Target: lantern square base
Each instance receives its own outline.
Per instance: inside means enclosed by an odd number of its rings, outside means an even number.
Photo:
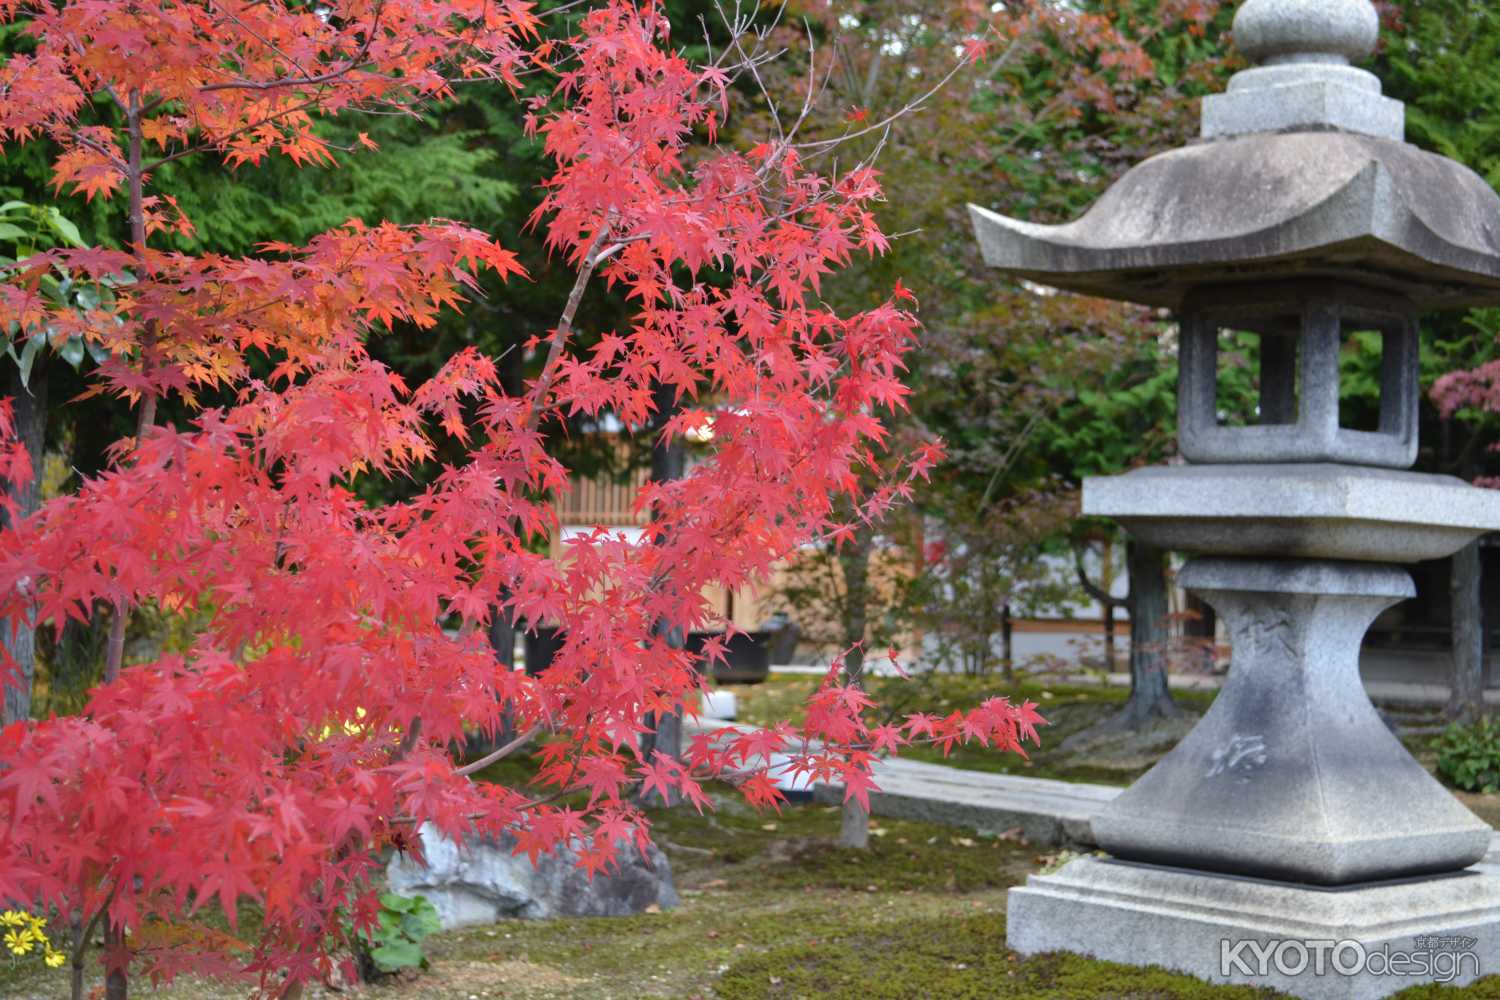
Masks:
[[[1500,864],[1484,863],[1452,874],[1326,888],[1087,857],[1072,861],[1053,874],[1035,875],[1008,894],[1008,947],[1025,955],[1061,951],[1137,966],[1159,966],[1213,982],[1275,989],[1306,1000],[1375,1000],[1424,983],[1462,984],[1500,972]]]

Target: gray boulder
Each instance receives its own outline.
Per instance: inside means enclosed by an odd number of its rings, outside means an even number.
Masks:
[[[620,841],[618,869],[589,878],[576,864],[577,853],[564,847],[532,864],[525,855],[515,855],[513,839],[456,843],[425,824],[420,832],[426,866],[401,853],[392,858],[386,871],[390,890],[403,895],[422,895],[434,905],[445,929],[491,923],[506,918],[534,919],[569,916],[623,916],[641,913],[653,906],[664,909],[678,905],[669,859],[653,844],[644,855],[632,845]]]

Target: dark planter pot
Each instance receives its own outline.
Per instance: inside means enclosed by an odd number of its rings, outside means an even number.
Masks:
[[[527,675],[536,676],[549,666],[563,644],[564,632],[561,628],[552,626],[541,626],[525,631],[523,636]]]
[[[768,678],[771,662],[771,636],[766,631],[735,634],[727,639],[725,650],[725,660],[712,665],[712,677],[716,682],[726,684],[759,684]],[[708,639],[724,636],[723,632],[690,632],[684,646],[691,652],[699,655]]]

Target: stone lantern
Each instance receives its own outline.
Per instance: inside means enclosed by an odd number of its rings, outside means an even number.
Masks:
[[[1083,511],[1113,518],[1149,544],[1192,554],[1178,581],[1218,610],[1230,630],[1233,663],[1213,707],[1175,749],[1094,819],[1094,833],[1109,858],[1084,857],[1010,892],[1008,943],[1023,954],[1062,949],[1135,964],[1160,964],[1209,979],[1272,987],[1304,997],[1382,997],[1420,981],[1500,973],[1500,866],[1484,863],[1493,833],[1413,760],[1371,707],[1357,671],[1361,636],[1381,611],[1415,594],[1403,563],[1447,557],[1485,531],[1500,530],[1500,496],[1450,477],[1410,473],[1417,452],[1418,316],[1423,310],[1500,304],[1500,197],[1464,166],[1403,143],[1403,106],[1381,94],[1377,78],[1349,64],[1374,47],[1379,23],[1369,0],[1247,0],[1234,19],[1234,42],[1256,64],[1204,101],[1201,140],[1141,162],[1072,224],[1039,226],[971,207],[985,262],[1015,276],[1058,288],[1171,308],[1179,326],[1179,443],[1185,463],[1085,481]],[[1339,352],[1355,331],[1371,332],[1381,348],[1381,399],[1375,427],[1345,427],[1339,415]],[[1259,406],[1255,424],[1225,423],[1216,389],[1221,337],[1228,332],[1258,343]]]

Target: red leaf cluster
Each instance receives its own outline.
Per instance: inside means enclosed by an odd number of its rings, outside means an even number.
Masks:
[[[129,931],[133,961],[154,975],[232,968],[258,975],[267,992],[328,973],[344,920],[371,921],[370,877],[382,844],[412,849],[422,822],[455,836],[508,834],[532,857],[572,842],[590,872],[609,868],[619,846],[649,833],[629,794],[637,785],[707,805],[702,781],[729,776],[755,804],[776,804],[771,755],[864,801],[875,756],[917,741],[975,740],[1018,751],[1040,721],[1033,706],[992,701],[972,712],[871,727],[865,694],[828,678],[803,725],[698,742],[685,762],[640,754],[644,717],[694,704],[701,676],[663,633],[718,624],[704,590],[758,584],[797,546],[842,535],[834,500],[852,496],[859,517],[873,519],[907,495],[938,454],[924,449],[891,476],[875,464],[886,412],[904,406],[903,360],[916,332],[903,289],[884,305],[847,317],[821,303],[819,284],[857,254],[886,247],[871,209],[881,190],[871,169],[833,176],[806,166],[789,140],[744,153],[700,142],[725,115],[725,66],[693,66],[672,48],[659,7],[609,1],[580,15],[576,37],[529,54],[533,14],[517,0],[363,0],[331,4],[0,0],[0,19],[26,18],[39,46],[0,71],[0,139],[49,135],[62,146],[56,179],[91,194],[126,190],[140,227],[127,251],[96,248],[40,254],[0,288],[0,312],[19,329],[85,337],[110,351],[94,389],[142,407],[173,394],[194,408],[191,423],[143,430],[117,447],[113,467],[5,534],[0,553],[0,616],[51,623],[150,605],[193,626],[188,649],[129,667],[92,693],[85,713],[0,731],[0,900],[55,907]],[[534,222],[578,276],[535,377],[518,396],[505,393],[492,359],[467,350],[415,387],[371,358],[364,339],[383,325],[427,327],[474,292],[481,273],[525,279],[514,256],[482,234],[450,221],[411,227],[353,221],[300,247],[273,245],[251,258],[169,253],[146,245],[150,232],[189,226],[167,193],[148,195],[144,143],[168,158],[206,145],[235,165],[278,151],[302,162],[329,158],[310,116],[447,94],[449,74],[513,81],[526,69],[556,73],[555,92],[532,103],[529,122],[555,164]],[[671,436],[713,422],[712,450],[685,478],[640,492],[653,524],[639,541],[602,531],[569,540],[561,560],[538,554],[558,527],[553,505],[569,474],[544,448],[543,432],[565,415],[611,413],[629,425],[648,425],[661,383],[691,404],[664,429]],[[471,782],[448,751],[470,731],[496,732],[505,707],[518,731],[544,733],[533,787]],[[533,679],[494,662],[483,629],[496,607],[521,620],[566,622],[566,642],[550,669]],[[580,349],[572,334],[578,298],[595,275],[637,305],[631,325]],[[370,506],[370,481],[409,477],[439,429],[467,447],[410,500]],[[210,904],[230,915],[248,899],[265,915],[254,944],[165,930]],[[89,311],[59,307],[37,291],[50,267],[114,284],[117,293]],[[118,101],[125,127],[79,119],[104,98]],[[25,453],[0,448],[0,478],[24,477]],[[8,410],[0,406],[0,441],[12,437]],[[883,485],[854,496],[872,472]]]

